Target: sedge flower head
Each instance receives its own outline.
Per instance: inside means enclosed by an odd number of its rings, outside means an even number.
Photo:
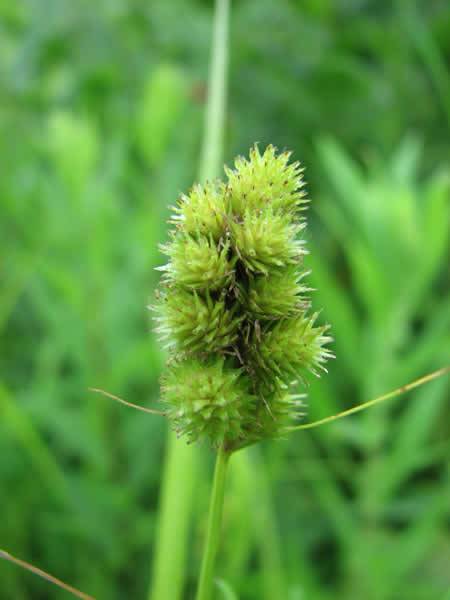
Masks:
[[[216,447],[224,443],[231,450],[267,438],[280,437],[302,412],[304,394],[297,393],[308,372],[318,375],[332,355],[326,345],[331,341],[327,326],[317,324],[317,313],[311,313],[303,261],[306,250],[303,234],[306,226],[304,211],[307,206],[302,169],[298,162],[290,162],[290,152],[279,153],[270,145],[262,154],[256,145],[251,149],[249,159],[238,157],[233,168],[225,168],[226,180],[194,185],[188,194],[181,196],[170,220],[173,226],[169,242],[162,247],[169,260],[161,269],[163,275],[156,305],[156,330],[169,353],[168,363],[162,379],[162,398],[167,408],[166,413],[178,434],[187,436],[189,441],[206,438]]]

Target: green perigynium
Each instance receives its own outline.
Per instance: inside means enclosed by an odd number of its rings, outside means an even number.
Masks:
[[[163,400],[167,407],[167,414],[178,434],[185,434],[191,442],[207,436],[215,447],[224,444],[231,450],[265,438],[281,436],[299,415],[303,396],[295,393],[307,372],[318,374],[332,353],[324,346],[332,339],[326,334],[328,327],[315,325],[317,314],[309,314],[308,288],[303,284],[306,273],[303,264],[305,243],[301,236],[306,224],[303,213],[307,205],[301,168],[298,162],[289,163],[290,153],[279,153],[270,145],[262,155],[256,146],[251,149],[249,159],[237,158],[234,169],[225,168],[227,182],[211,182],[193,187],[188,195],[182,195],[170,221],[174,226],[169,243],[162,247],[169,260],[161,269],[164,275],[156,306],[157,331],[169,352],[168,365],[162,381]]]
[[[251,426],[257,398],[252,391],[252,385],[250,379],[244,375],[243,369],[227,363],[224,357],[214,356],[203,360],[195,358],[178,361],[169,368],[163,378],[163,387],[165,400],[169,406],[168,415],[177,430],[188,435],[190,439],[197,439],[200,435],[205,435],[215,442],[226,440],[230,442],[245,438],[247,429]]]
[[[167,342],[168,347],[174,347],[191,353],[213,353],[236,344],[239,332],[239,325],[244,316],[235,316],[239,305],[235,304],[230,310],[226,303],[226,295],[223,291],[218,297],[208,290],[202,295],[196,291],[191,292],[181,289],[175,294],[168,294],[165,301],[164,314],[155,320],[160,323],[156,330],[160,335],[160,339]]]
[[[219,244],[211,237],[203,236],[199,234],[193,236],[181,232],[171,243],[163,247],[163,251],[171,258],[170,262],[160,270],[166,270],[169,280],[178,284],[180,288],[203,291],[208,290],[213,291],[223,289],[230,283],[233,273],[233,266],[236,261],[229,259],[230,251],[230,242],[223,242]]]

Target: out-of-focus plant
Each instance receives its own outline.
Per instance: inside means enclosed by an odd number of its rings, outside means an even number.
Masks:
[[[137,109],[135,123],[135,139],[139,150],[150,168],[159,165],[167,150],[167,147],[173,135],[185,102],[186,86],[181,73],[170,64],[162,64],[156,68],[147,82]]]
[[[429,177],[422,177],[423,151],[417,139],[409,137],[390,155],[381,160],[372,159],[365,168],[354,161],[338,142],[322,138],[317,145],[317,165],[322,182],[312,207],[318,214],[306,262],[311,268],[310,280],[318,303],[324,305],[323,317],[333,324],[334,348],[339,361],[332,365],[329,377],[311,383],[310,395],[316,400],[309,405],[310,418],[317,419],[349,407],[349,396],[357,403],[450,361],[450,296],[448,284],[448,254],[450,246],[450,179],[445,165],[438,166]],[[449,383],[444,379],[409,393],[407,403],[388,403],[358,419],[341,421],[336,427],[315,430],[313,436],[301,436],[287,453],[298,469],[298,485],[307,489],[310,504],[317,505],[316,514],[328,516],[321,543],[339,549],[340,570],[333,574],[346,598],[393,596],[396,590],[416,598],[438,598],[448,585],[448,576],[441,570],[434,575],[432,558],[441,551],[440,532],[446,519],[441,478],[448,449],[448,433],[445,426]],[[319,542],[299,540],[293,536],[288,542],[290,555],[298,548],[312,553]],[[295,518],[301,520],[309,514],[308,503],[295,509]],[[313,582],[307,593],[315,594]],[[432,590],[424,584],[433,581]]]

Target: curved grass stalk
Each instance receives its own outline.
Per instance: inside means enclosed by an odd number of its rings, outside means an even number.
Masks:
[[[121,404],[134,409],[150,414],[161,416],[165,416],[164,411],[160,411],[155,409],[152,409],[132,403],[121,398],[111,393],[99,388],[93,388],[91,387],[87,389],[92,392],[101,394],[107,397],[116,401]]]
[[[337,414],[326,417],[317,421],[296,426],[288,427],[289,431],[294,431],[310,429],[317,427],[367,409],[384,401],[401,395],[413,389],[429,382],[435,379],[450,373],[450,365],[437,370],[418,379],[369,401],[363,403]]]
[[[60,588],[83,600],[95,600],[91,595],[86,594],[75,588],[33,565],[16,557],[4,550],[0,549],[0,558],[8,561],[46,580]]]

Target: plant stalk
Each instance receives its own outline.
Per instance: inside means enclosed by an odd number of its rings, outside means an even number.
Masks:
[[[224,500],[225,480],[230,453],[222,445],[219,449],[217,453],[213,483],[211,494],[208,522],[207,534],[204,549],[197,593],[196,600],[210,600],[212,592],[214,570],[215,560],[219,544]]]
[[[229,0],[216,0],[214,18],[211,57],[208,86],[208,97],[205,115],[204,135],[199,173],[200,181],[204,181],[218,176],[222,163],[225,113],[226,105],[227,71],[228,59],[228,35],[230,4]]]
[[[164,471],[157,540],[153,562],[152,577],[149,592],[149,600],[178,600],[182,597],[185,575],[185,559],[192,509],[193,491],[196,485],[198,457],[195,446],[189,446],[177,440],[173,432],[168,432],[168,442],[169,448]],[[216,0],[214,18],[208,88],[208,93],[201,156],[198,175],[201,182],[218,176],[222,161],[226,99],[228,51],[228,29],[230,6],[230,0]]]
[[[195,448],[182,443],[171,430],[168,434],[168,440],[162,480],[162,485],[160,505],[155,541],[156,550],[153,563],[152,580],[149,592],[149,600],[177,600],[181,598],[184,585],[187,544],[191,514],[194,483],[197,476]]]
[[[401,395],[413,389],[429,382],[435,379],[450,373],[450,365],[437,370],[398,388],[376,398],[353,407],[337,414],[326,417],[317,421],[300,425],[288,427],[287,430],[292,431],[311,429],[364,410],[387,400]]]

